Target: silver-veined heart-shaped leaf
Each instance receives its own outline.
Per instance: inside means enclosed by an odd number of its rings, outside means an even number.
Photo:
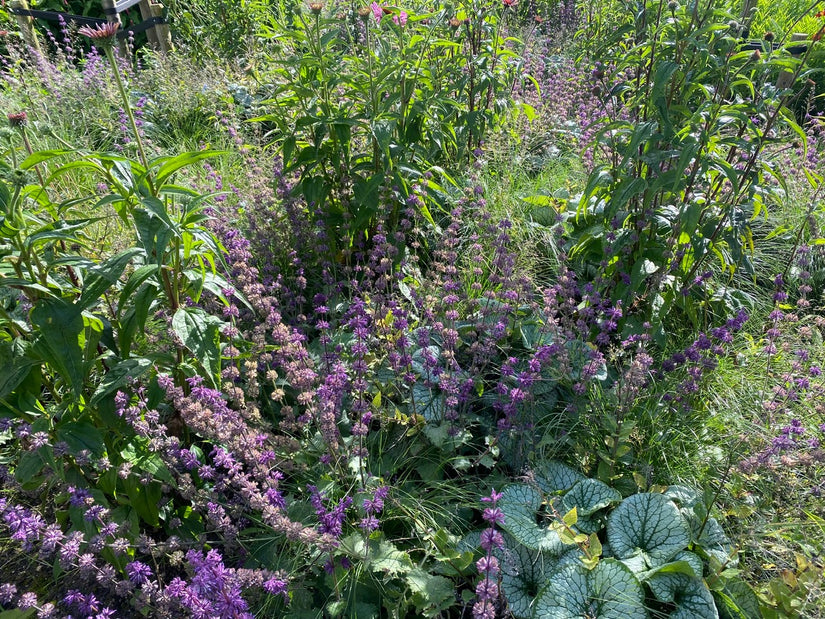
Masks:
[[[504,514],[504,522],[501,527],[508,532],[520,543],[531,549],[549,553],[554,556],[560,556],[566,549],[557,532],[540,523],[542,519],[542,493],[537,489],[525,484],[512,484],[505,487],[502,491],[502,496],[498,504]]]
[[[667,488],[663,494],[663,495],[676,503],[679,507],[686,508],[692,508],[698,503],[701,497],[697,491],[689,487],[678,485],[672,485]]]
[[[641,585],[629,569],[616,560],[607,559],[602,561],[591,571],[581,564],[570,564],[558,571],[551,579],[536,599],[533,616],[537,619],[578,619],[585,617],[596,619],[646,619],[647,615],[643,603],[643,594]]]
[[[690,534],[687,522],[674,503],[662,495],[653,493],[639,493],[624,500],[609,516],[607,526],[607,537],[613,552],[619,559],[626,559],[640,551],[645,555],[649,567],[655,567],[668,562],[690,542]]]
[[[580,480],[585,479],[583,475],[574,469],[560,462],[554,461],[548,461],[540,468],[535,471],[535,476],[536,482],[544,493],[550,494],[567,491],[573,487]]]
[[[544,585],[555,568],[558,560],[544,552],[529,549],[512,539],[508,539],[505,548],[496,552],[501,566],[501,589],[507,603],[508,609],[513,616],[519,619],[532,617],[532,606],[538,592]]]
[[[576,507],[579,518],[589,516],[613,503],[621,501],[621,493],[602,482],[594,479],[587,478],[579,481],[564,495],[562,502],[568,511]]]
[[[718,619],[719,615],[711,593],[700,579],[681,573],[661,572],[652,576],[647,582],[654,596],[660,601],[672,604],[676,607],[669,615],[669,619]]]
[[[691,510],[683,509],[682,513],[689,526],[692,542],[699,546],[703,551],[723,564],[734,567],[739,563],[733,546],[718,521],[714,517],[701,518]]]

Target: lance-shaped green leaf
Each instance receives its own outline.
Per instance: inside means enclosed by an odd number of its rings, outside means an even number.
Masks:
[[[567,548],[555,530],[547,528],[542,520],[547,521],[546,516],[542,512],[542,496],[540,491],[526,484],[511,484],[502,490],[503,495],[499,502],[499,506],[504,513],[505,519],[502,527],[514,537],[520,543],[531,549],[543,551],[558,557]]]
[[[712,592],[714,599],[722,617],[726,619],[761,619],[762,615],[759,600],[751,587],[744,580],[737,578],[730,578],[725,581],[724,589]]]
[[[653,493],[640,493],[626,499],[609,515],[607,527],[608,540],[613,551],[618,558],[627,559],[641,550],[651,568],[667,562],[688,545],[690,538],[688,524],[674,503],[662,495]]]
[[[204,367],[210,380],[215,383],[220,367],[220,335],[219,330],[222,323],[218,318],[210,315],[198,308],[185,307],[177,310],[172,320],[172,328],[186,347]]]
[[[676,608],[668,615],[670,619],[718,619],[719,615],[711,593],[701,580],[682,573],[660,572],[651,577],[647,582],[653,595],[660,601],[673,604]]]
[[[43,299],[35,306],[31,313],[31,322],[39,329],[39,335],[32,347],[32,351],[52,367],[66,382],[76,396],[80,395],[83,389],[85,378],[97,354],[96,347],[103,330],[103,323],[95,317],[80,311],[79,307],[60,299]]]
[[[554,575],[536,599],[533,616],[537,619],[579,619],[586,617],[593,619],[646,619],[647,615],[643,603],[643,594],[641,585],[629,569],[616,560],[604,559],[591,572],[581,564],[567,565]]]

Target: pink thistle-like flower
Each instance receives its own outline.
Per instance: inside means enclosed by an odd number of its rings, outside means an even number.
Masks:
[[[381,22],[384,13],[382,8],[377,2],[373,2],[370,7],[377,22]]]
[[[393,16],[393,22],[397,25],[402,26],[402,27],[406,25],[408,20],[408,15],[405,11],[401,10],[399,14]]]
[[[119,22],[106,22],[95,27],[85,26],[78,29],[78,33],[91,39],[96,42],[106,45],[107,44],[111,45],[115,40],[119,26]]]

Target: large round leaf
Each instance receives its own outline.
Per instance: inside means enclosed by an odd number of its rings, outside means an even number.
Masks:
[[[502,491],[502,496],[498,504],[504,514],[504,522],[501,527],[511,534],[518,542],[531,549],[549,553],[554,556],[559,556],[566,548],[556,531],[546,527],[542,521],[547,519],[542,510],[542,495],[540,491],[526,484],[512,484],[505,487]]]
[[[619,562],[612,559],[602,560],[591,572],[580,563],[567,565],[554,575],[536,599],[533,617],[537,619],[579,619],[586,617],[593,619],[645,619],[647,615],[643,603],[643,595],[641,585],[629,570]]]
[[[532,617],[532,605],[538,592],[545,584],[556,566],[557,561],[554,557],[539,551],[531,550],[512,540],[508,540],[506,548],[495,552],[501,566],[501,588],[511,614],[518,619]]]
[[[607,526],[607,537],[613,552],[619,559],[626,559],[641,551],[651,568],[667,562],[687,546],[690,540],[690,533],[687,523],[674,503],[660,494],[650,493],[640,493],[625,499],[610,515]]]
[[[682,573],[664,573],[660,572],[652,576],[647,582],[654,596],[660,601],[673,604],[676,608],[668,615],[670,619],[718,619],[719,615],[711,593],[701,580]]]
[[[566,491],[572,488],[576,482],[585,479],[582,474],[570,467],[560,462],[554,461],[548,461],[536,471],[535,479],[541,490],[547,494],[551,494]]]
[[[608,506],[621,500],[621,493],[600,481],[588,478],[579,481],[563,496],[563,503],[568,511],[576,507],[579,518],[586,517]]]
[[[700,547],[708,555],[713,557],[720,563],[735,567],[738,563],[736,552],[727,536],[718,521],[714,517],[700,518],[693,510],[683,509],[682,513],[688,524],[691,536],[691,541]]]

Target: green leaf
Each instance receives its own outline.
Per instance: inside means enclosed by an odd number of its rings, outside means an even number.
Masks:
[[[643,594],[641,585],[629,569],[614,559],[604,559],[590,572],[581,564],[567,565],[556,573],[541,592],[536,600],[533,616],[537,619],[579,619],[585,617],[592,619],[647,619],[647,614],[643,602]]]
[[[726,619],[761,619],[762,615],[759,600],[752,588],[743,580],[739,578],[732,578],[726,581],[724,590],[713,592],[717,607],[721,616]]]
[[[90,308],[106,290],[116,283],[129,263],[134,257],[144,252],[139,248],[130,248],[110,258],[100,265],[92,268],[85,278],[83,289],[81,296],[77,304],[84,309]]]
[[[422,415],[428,423],[437,422],[443,419],[445,408],[445,396],[441,394],[437,388],[429,388],[417,381],[413,386],[412,393],[413,401],[410,402],[409,410],[411,414],[415,414]]]
[[[391,543],[383,539],[379,541],[370,540],[369,545],[370,551],[368,557],[368,564],[371,571],[384,573],[388,575],[394,575],[411,571],[413,567],[412,563],[407,553],[400,551]]]
[[[14,474],[17,481],[24,486],[33,480],[42,471],[45,464],[44,460],[37,451],[26,451],[21,456],[14,470]]]
[[[455,584],[450,580],[442,576],[429,574],[418,566],[408,572],[405,577],[406,582],[413,594],[412,601],[420,616],[431,616],[446,610],[455,603]]]
[[[563,496],[562,503],[568,509],[577,508],[579,517],[586,517],[608,506],[621,500],[621,494],[616,490],[597,480],[588,478],[579,481]]]
[[[77,239],[77,235],[73,233],[86,227],[90,224],[101,220],[103,218],[86,218],[88,219],[72,220],[67,221],[61,220],[55,221],[40,228],[26,238],[25,245],[27,248],[32,249],[43,242],[61,240],[74,243]]]
[[[122,312],[124,308],[128,307],[131,295],[150,277],[159,271],[158,264],[150,264],[144,265],[136,269],[130,276],[121,292],[119,303],[119,311]]]
[[[87,449],[94,457],[99,457],[103,455],[106,449],[103,436],[99,430],[89,421],[73,421],[71,422],[63,422],[58,425],[57,432],[57,437],[59,441],[65,441],[69,446],[72,452],[76,454]]]
[[[200,308],[186,307],[177,310],[172,320],[172,329],[186,347],[203,366],[211,383],[215,386],[220,368],[220,327],[222,323],[218,318],[208,314]]]
[[[519,619],[531,617],[534,600],[538,592],[547,581],[550,575],[556,567],[557,560],[545,553],[529,549],[513,540],[508,540],[505,548],[495,552],[501,566],[501,589],[507,603],[508,609],[512,615]]]
[[[608,541],[613,552],[619,559],[626,559],[641,551],[647,559],[647,563],[652,567],[664,564],[687,546],[690,541],[689,526],[674,503],[662,495],[653,493],[640,493],[625,499],[608,517],[607,531]]]
[[[579,481],[586,478],[582,474],[570,467],[560,462],[554,461],[549,461],[535,471],[536,482],[544,493],[549,494],[566,491],[570,489]]]
[[[225,154],[225,151],[209,150],[201,151],[189,152],[178,155],[169,159],[164,159],[162,164],[155,175],[155,178],[158,185],[162,185],[172,174],[185,167],[206,159],[213,158]],[[150,167],[151,168],[157,165],[158,161],[154,161]]]
[[[149,260],[159,265],[163,264],[165,252],[169,242],[176,235],[175,224],[171,220],[162,201],[153,197],[148,197],[141,200],[142,208],[135,208],[132,214],[142,246]]]
[[[144,486],[135,476],[131,476],[124,481],[129,502],[141,519],[151,526],[159,526],[159,503],[162,497],[162,489],[160,483],[153,481],[149,484]]]
[[[96,347],[103,330],[103,324],[99,319],[81,312],[79,307],[59,299],[43,299],[35,306],[31,313],[31,322],[39,329],[39,335],[31,349],[61,375],[76,396],[82,393],[86,375],[90,368],[91,362],[96,356]]]
[[[40,151],[36,151],[29,155],[20,163],[19,168],[23,170],[29,169],[43,162],[62,155],[74,152],[70,150],[42,150]]]
[[[29,374],[33,367],[40,365],[37,361],[21,355],[20,353],[15,354],[15,350],[16,346],[9,342],[2,342],[0,345],[0,368],[4,368],[0,375],[0,399],[4,398],[13,392],[25,379]]]
[[[0,619],[32,619],[37,611],[38,610],[34,608],[25,610],[15,609],[0,611]]]
[[[172,476],[165,464],[157,453],[146,451],[134,444],[130,444],[120,452],[121,457],[126,461],[134,465],[137,469],[151,474],[154,479],[170,484],[174,483]]]
[[[99,385],[90,401],[91,405],[95,405],[121,388],[140,377],[152,364],[151,359],[136,357],[121,361],[109,369],[105,375],[103,380]]]
[[[531,549],[543,551],[555,556],[561,555],[567,548],[555,530],[547,527],[544,523],[540,525],[538,520],[542,519],[549,524],[549,518],[543,517],[541,513],[542,505],[542,496],[539,490],[525,484],[510,484],[503,489],[499,505],[505,517],[502,527],[518,541]]]
[[[663,494],[666,497],[670,499],[680,507],[687,508],[692,508],[698,503],[701,497],[697,491],[689,487],[677,485],[672,485],[667,488]]]
[[[657,573],[646,581],[652,593],[660,601],[673,604],[677,607],[669,615],[669,619],[718,619],[719,615],[711,593],[700,579],[681,573]]]
[[[738,563],[735,551],[729,539],[716,519],[712,517],[705,519],[701,518],[692,510],[684,509],[682,513],[689,526],[692,542],[708,555],[714,557],[721,563],[734,566]]]

